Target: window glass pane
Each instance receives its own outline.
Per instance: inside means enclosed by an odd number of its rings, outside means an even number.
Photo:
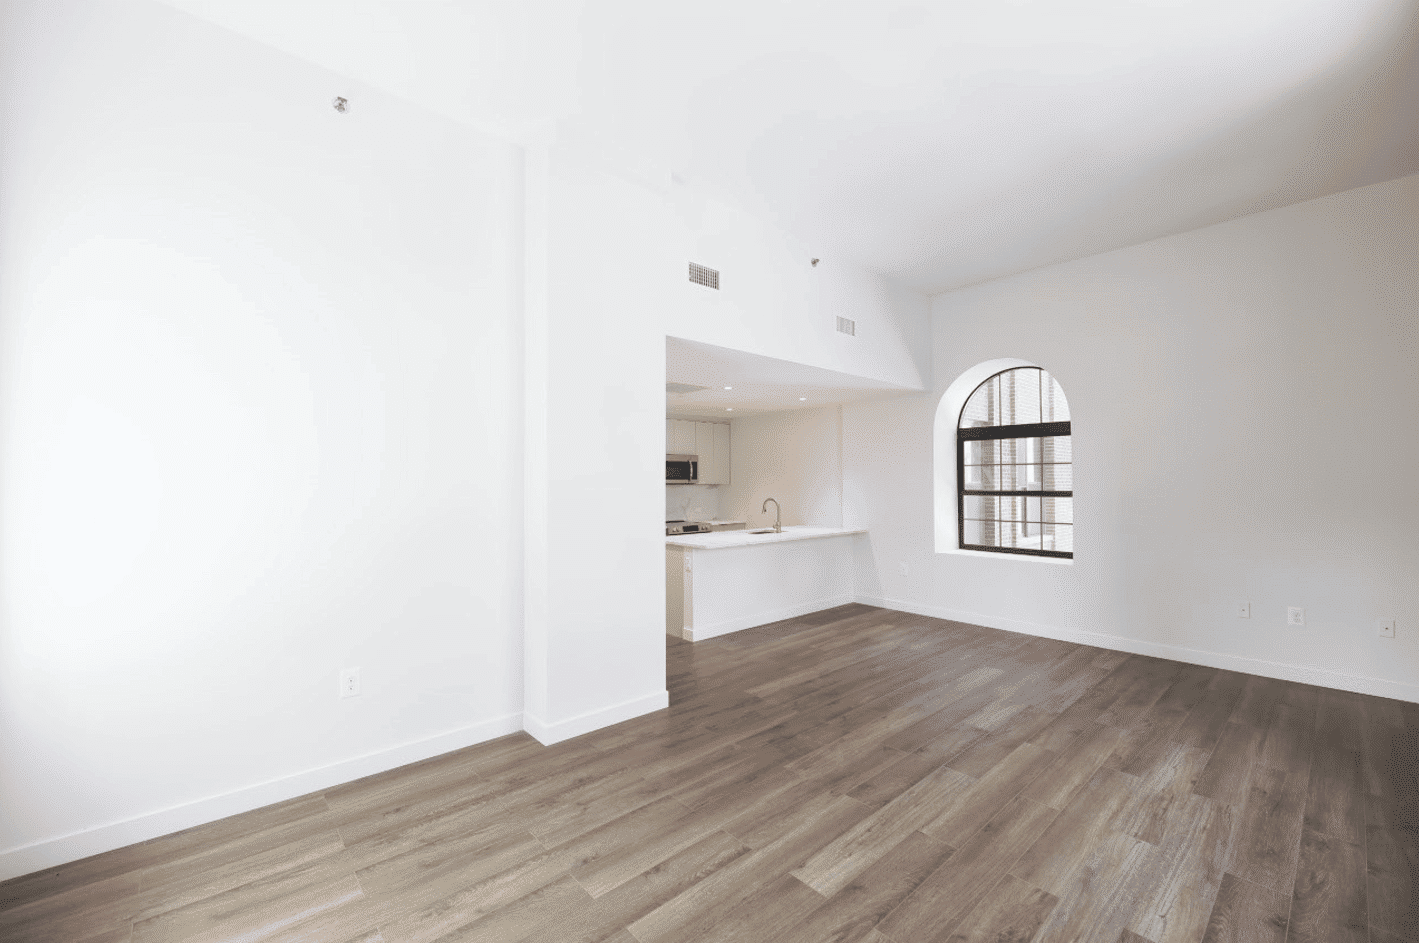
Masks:
[[[1056,463],[1061,462],[1067,463],[1072,461],[1072,436],[1056,436],[1042,438],[1041,451],[1043,461]]]
[[[1073,491],[1072,476],[1072,464],[1045,464],[1043,468],[1044,476],[1044,490]]]
[[[1026,520],[1031,522],[1040,523],[1043,519],[1041,516],[1042,510],[1040,498],[1026,498]]]
[[[987,521],[965,520],[965,542],[968,544],[988,546],[998,546],[997,537],[1000,527],[995,521]]]
[[[979,520],[995,520],[999,511],[998,503],[1000,499],[994,497],[966,495],[965,500],[965,518]]]
[[[1042,421],[1049,422],[1070,420],[1068,405],[1060,384],[1045,371],[1042,377]]]
[[[1010,371],[1002,376],[1002,420],[1000,424],[1007,425],[1039,422],[1041,413],[1040,400],[1040,371],[1036,369],[1024,368]]]
[[[1073,548],[1072,541],[1072,525],[1062,524],[1050,524],[1045,526],[1045,531],[1043,549],[1067,552],[1072,552]]]
[[[965,448],[964,461],[967,465],[992,464],[999,461],[1000,447],[1000,440],[967,440],[964,444]]]
[[[1072,508],[1073,498],[1043,498],[1044,521],[1052,523],[1073,523]]]

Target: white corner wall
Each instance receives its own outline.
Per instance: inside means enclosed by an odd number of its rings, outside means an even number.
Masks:
[[[1419,460],[1414,408],[1419,394],[1419,176],[1411,176],[938,296],[933,302],[935,383],[932,393],[844,407],[844,507],[852,522],[870,527],[870,550],[859,559],[858,584],[864,601],[989,625],[1419,702],[1419,495],[1411,481]],[[932,429],[938,399],[956,377],[979,362],[1018,356],[1052,371],[1072,404],[1075,455],[1076,557],[1072,565],[933,552]],[[1375,626],[1381,618],[1399,618],[1399,638],[1380,639]],[[1305,607],[1305,626],[1286,625],[1287,606]],[[1251,602],[1252,619],[1236,618],[1241,601]]]
[[[769,413],[732,420],[731,483],[726,489],[723,502],[727,519],[745,520],[749,528],[772,526],[776,520],[773,505],[763,512],[764,499],[772,497],[780,502],[783,525],[843,526],[842,479],[841,406],[834,406]]]
[[[519,226],[523,173],[517,149],[154,3],[30,3],[0,4],[0,758],[0,879],[199,823],[520,729],[521,374]],[[363,696],[338,699],[338,671],[363,668]],[[344,116],[329,105],[337,93],[352,103]]]
[[[676,270],[669,214],[662,194],[555,146],[528,149],[527,467],[525,729],[547,744],[668,706],[663,623],[665,618],[664,535],[661,501],[665,447],[665,336],[662,321]]]

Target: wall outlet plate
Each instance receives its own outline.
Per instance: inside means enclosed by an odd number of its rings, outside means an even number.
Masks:
[[[1287,621],[1289,625],[1301,626],[1305,624],[1304,611],[1304,607],[1288,607],[1288,614]]]
[[[360,668],[348,668],[341,671],[340,676],[340,687],[339,694],[342,699],[359,696],[361,692]]]
[[[1378,622],[1378,636],[1386,638],[1393,638],[1396,636],[1397,620],[1391,619]]]
[[[1249,602],[1243,602],[1238,604],[1237,617],[1243,619],[1247,619],[1251,618],[1251,607]]]

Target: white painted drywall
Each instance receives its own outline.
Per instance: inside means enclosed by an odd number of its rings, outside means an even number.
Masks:
[[[810,260],[818,254],[769,222],[675,182],[664,197],[674,212],[678,276],[664,313],[664,332],[672,336],[920,389],[930,385],[930,337],[928,297],[895,284],[842,258],[823,258],[815,268]],[[714,290],[688,282],[687,262],[694,261],[720,270],[720,289]],[[855,337],[837,331],[838,316],[856,321]]]
[[[1419,177],[1411,176],[938,296],[933,302],[935,391],[844,407],[844,506],[849,521],[870,528],[871,552],[859,558],[859,591],[867,600],[984,624],[1089,640],[1101,644],[1419,701],[1419,499],[1411,481],[1419,460],[1414,407],[1419,397]],[[933,425],[938,399],[957,376],[985,360],[1016,356],[1046,367],[1061,381],[1072,408],[1076,480],[1076,557],[1072,565],[933,552]],[[1400,619],[1399,639],[1379,639],[1374,624],[1386,616]],[[1286,626],[1286,607],[1305,606],[1306,626]],[[1252,603],[1251,620],[1234,615],[1240,601]]]
[[[844,526],[842,499],[841,407],[835,405],[813,409],[792,410],[733,420],[731,424],[733,440],[731,484],[724,489],[723,509],[730,518],[746,520],[748,528],[772,526],[776,520],[773,504],[763,511],[765,498],[772,497],[780,502],[782,523],[835,527]]]
[[[541,386],[527,397],[528,460],[526,472],[527,503],[525,725],[542,742],[553,742],[666,706],[664,635],[663,522],[659,500],[663,478],[665,350],[661,320],[677,268],[664,196],[553,146],[528,149],[528,272],[544,279],[545,289],[529,292],[528,377]]]
[[[0,604],[0,878],[149,837],[518,729],[521,710],[519,248],[521,165],[517,151],[447,120],[157,4],[5,3],[0,10]],[[339,700],[338,671],[363,668],[363,696]],[[351,100],[347,115],[331,109],[335,94]]]

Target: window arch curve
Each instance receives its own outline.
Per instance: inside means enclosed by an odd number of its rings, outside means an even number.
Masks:
[[[938,405],[935,425],[936,491],[936,543],[938,552],[987,552],[1073,560],[1072,428],[1068,403],[1060,384],[1047,370],[1030,362],[1011,358],[986,362],[964,372],[948,389]]]

